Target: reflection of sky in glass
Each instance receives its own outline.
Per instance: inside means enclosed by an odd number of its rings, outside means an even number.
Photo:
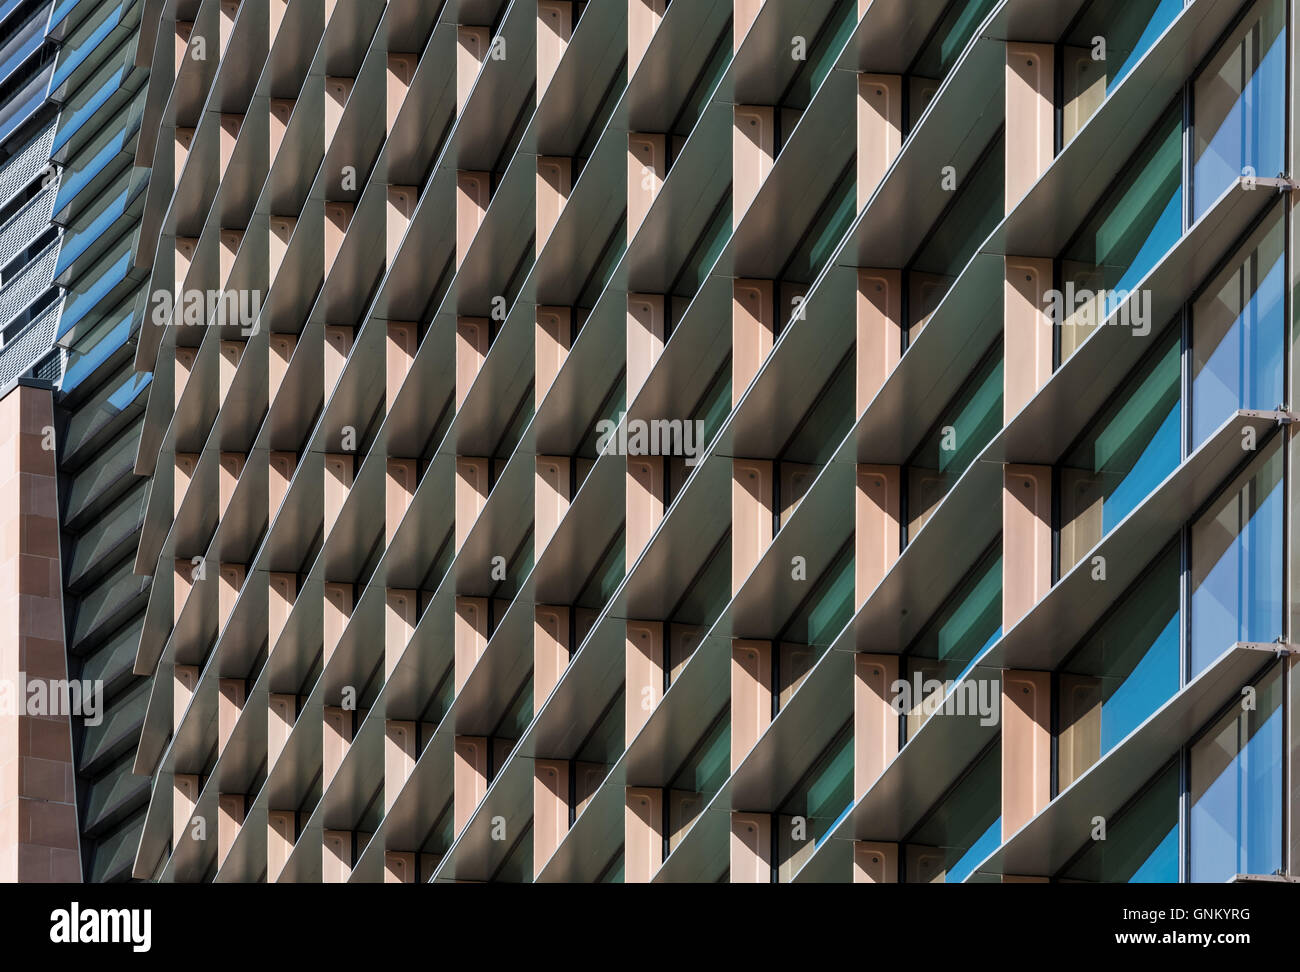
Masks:
[[[1281,633],[1281,615],[1283,514],[1280,478],[1280,451],[1275,451],[1271,460],[1251,481],[1250,491],[1267,490],[1252,513],[1193,590],[1191,598],[1191,648],[1193,676],[1237,642],[1273,642]],[[1192,554],[1194,561],[1207,552],[1194,546]],[[1224,525],[1225,515],[1219,515],[1220,525]]]
[[[1179,688],[1179,643],[1178,614],[1175,613],[1157,635],[1150,646],[1128,675],[1102,704],[1100,752],[1105,754],[1144,721]]]
[[[1198,446],[1223,423],[1231,412],[1239,408],[1272,409],[1284,400],[1282,354],[1284,343],[1283,277],[1284,263],[1280,254],[1246,305],[1208,357],[1197,347],[1197,354],[1206,361],[1194,378],[1192,396],[1193,443]]]
[[[1178,856],[1179,845],[1178,836],[1178,828],[1175,823],[1145,861],[1140,864],[1129,879],[1129,883],[1176,883],[1179,877]]]
[[[1239,873],[1270,874],[1281,866],[1281,805],[1282,715],[1279,707],[1272,712],[1264,723],[1206,789],[1191,809],[1191,880],[1195,882],[1222,882]],[[1201,744],[1217,744],[1219,740],[1207,740]]]
[[[1162,0],[1134,46],[1133,50],[1107,83],[1107,96],[1137,64],[1149,48],[1168,26],[1182,9],[1184,0]]]
[[[1243,167],[1251,166],[1258,177],[1275,177],[1285,168],[1283,139],[1285,130],[1285,44],[1280,41],[1283,35],[1271,38],[1271,44],[1254,73],[1245,83],[1241,93],[1204,148],[1194,167],[1195,215],[1198,219],[1233,181],[1243,174]]]
[[[1175,402],[1136,462],[1103,503],[1103,535],[1107,533],[1147,497],[1178,465],[1180,458],[1179,435],[1181,424],[1179,403]]]
[[[946,883],[957,883],[962,881],[999,846],[1001,842],[1001,820],[1000,815],[962,856],[948,868],[945,879]]]

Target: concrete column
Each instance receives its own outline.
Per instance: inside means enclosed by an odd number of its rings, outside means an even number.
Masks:
[[[854,845],[853,876],[854,883],[897,883],[899,849],[896,843],[857,841]]]
[[[326,537],[332,529],[346,501],[354,479],[355,457],[350,454],[327,454],[324,458],[323,497],[324,529]]]
[[[491,172],[457,171],[456,211],[456,266],[460,267],[483,220],[490,202],[491,190]]]
[[[741,397],[754,379],[774,346],[776,331],[772,281],[736,279],[733,284],[732,315],[732,408],[737,405]]]
[[[534,827],[533,845],[534,851],[534,877],[541,871],[567,833],[569,826],[569,783],[570,775],[569,762],[565,760],[534,759],[533,811]]]
[[[629,570],[642,554],[663,517],[665,493],[664,458],[660,456],[627,456],[625,528],[626,565]]]
[[[342,635],[353,610],[353,584],[324,583],[323,641],[324,649],[324,662],[328,662]]]
[[[387,458],[386,463],[385,502],[385,544],[391,543],[394,534],[412,500],[418,484],[418,465],[415,459]]]
[[[297,716],[296,699],[293,695],[271,693],[268,697],[267,766],[269,772],[274,766],[290,735]]]
[[[770,642],[758,641],[732,640],[731,687],[731,769],[733,774],[772,720],[772,647]]]
[[[1005,262],[1004,320],[1004,422],[1010,422],[1051,376],[1053,361],[1053,323],[1044,303],[1044,296],[1053,286],[1053,269],[1051,259],[1006,257]]]
[[[391,809],[403,785],[409,778],[414,769],[418,757],[416,724],[412,721],[385,720],[385,731],[384,801],[386,814]]]
[[[1006,44],[1006,83],[1005,106],[1006,128],[1005,205],[1009,213],[1051,163],[1054,153],[1054,47],[1049,44],[1010,43]]]
[[[346,883],[350,876],[353,863],[352,856],[352,833],[348,831],[325,829],[322,833],[322,883]]]
[[[634,75],[666,11],[668,0],[628,0],[628,70],[627,75],[629,79]]]
[[[343,202],[327,202],[324,206],[324,274],[328,277],[342,245],[355,210],[354,204]],[[327,381],[326,389],[332,386]]]
[[[288,369],[289,365],[297,346],[297,337],[291,334],[273,333],[268,336],[268,401],[274,402]]]
[[[240,453],[228,452],[220,452],[218,463],[218,519],[224,518],[246,463],[246,456]]]
[[[246,800],[244,794],[218,794],[218,851],[217,864],[219,868],[223,865],[243,825],[245,817],[245,808]]]
[[[458,317],[456,321],[456,371],[455,402],[458,410],[463,404],[473,383],[482,368],[489,350],[491,337],[491,323],[488,318],[468,317]]]
[[[573,29],[573,5],[571,0],[538,0],[537,7],[536,56],[536,101],[540,103],[570,41]]]
[[[730,883],[771,883],[771,815],[767,813],[755,813],[733,812],[731,816],[730,852]]]
[[[773,513],[774,499],[772,462],[768,460],[734,459],[733,464],[732,505],[732,595],[736,594],[773,539]]]
[[[774,108],[766,106],[735,105],[733,111],[733,226],[738,226],[774,164],[776,153]]]
[[[855,501],[855,605],[860,609],[900,555],[901,531],[901,474],[898,466],[859,464],[857,468]]]
[[[391,135],[400,109],[404,103],[418,63],[418,55],[390,52],[387,56],[386,89],[386,131]]]
[[[569,307],[538,306],[536,313],[535,350],[535,408],[540,406],[562,367],[572,343],[572,313]]]
[[[857,207],[860,212],[874,193],[901,149],[904,119],[902,108],[902,79],[899,75],[861,74],[858,78],[857,111]]]
[[[1051,587],[1051,546],[1052,542],[1051,515],[1051,468],[1046,466],[1008,465],[1004,467],[1003,512],[1003,631],[1010,630]]]
[[[471,597],[456,597],[455,602],[454,639],[454,678],[455,692],[459,693],[473,668],[486,649],[488,640],[489,606],[487,598]]]
[[[626,625],[625,676],[625,744],[630,744],[647,721],[663,695],[664,661],[664,634],[662,621],[628,621]]]
[[[418,346],[418,328],[414,322],[388,322],[385,363],[386,371],[386,406],[391,408],[411,369]]]
[[[267,842],[267,883],[273,883],[277,881],[293,849],[296,839],[296,823],[295,814],[290,811],[268,811],[267,818],[268,827]]]
[[[391,267],[414,214],[419,192],[418,187],[411,186],[389,185],[387,192],[386,221],[386,237],[387,245],[386,254],[387,264]]]
[[[539,456],[535,459],[534,519],[534,545],[535,559],[539,558],[556,531],[570,504],[571,458],[564,456]]]
[[[488,741],[485,737],[473,736],[457,736],[454,742],[453,801],[454,832],[458,837],[487,791]]]
[[[244,679],[222,678],[218,680],[218,754],[223,753],[244,707],[246,699],[246,683]]]
[[[666,339],[665,301],[663,295],[628,294],[626,357],[627,368],[626,385],[626,402],[632,404],[663,350]]]
[[[1002,719],[1002,788],[1002,840],[1006,840],[1044,808],[1050,800],[1051,742],[1051,703],[1050,672],[1004,671],[1003,676]]]
[[[663,862],[663,790],[656,787],[626,787],[625,821],[624,874],[625,883],[649,883]]]
[[[854,689],[854,799],[860,798],[878,778],[899,751],[898,713],[893,706],[894,694],[892,686],[899,676],[899,657],[895,655],[857,654],[855,658]]]
[[[418,592],[414,590],[390,589],[385,591],[385,679],[391,676],[413,635],[418,619]]]
[[[900,271],[891,269],[879,270],[858,270],[856,309],[856,373],[855,416],[860,416],[878,393],[900,361],[904,323],[902,319],[902,287]]]
[[[415,883],[417,877],[416,866],[416,857],[414,852],[408,852],[386,851],[384,858],[384,883]]]
[[[273,651],[288,620],[296,597],[297,575],[286,573],[268,573],[268,651]]]
[[[534,610],[535,615],[533,631],[534,643],[534,694],[535,706],[546,700],[554,689],[567,666],[571,650],[569,643],[569,607],[537,605]]]
[[[322,787],[327,790],[345,758],[354,736],[354,711],[335,706],[324,706],[323,711],[322,765]]]
[[[463,111],[482,64],[488,55],[490,47],[490,31],[489,27],[473,26],[457,26],[456,76],[457,100],[457,116]]]
[[[455,499],[455,546],[459,550],[486,503],[490,488],[490,462],[488,458],[459,456],[456,460]]]
[[[570,158],[542,156],[537,161],[536,198],[535,213],[536,223],[535,252],[540,254],[560,217],[572,189],[572,162]]]
[[[645,133],[628,133],[627,235],[629,245],[649,210],[661,187],[668,171],[666,138],[665,134]]]

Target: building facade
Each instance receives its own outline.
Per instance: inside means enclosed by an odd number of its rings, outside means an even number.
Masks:
[[[1286,880],[1300,875],[1294,404],[1295,3],[1290,0],[62,0],[37,6],[48,75],[27,126],[32,166],[52,160],[22,273],[53,255],[22,327],[49,331],[6,397],[14,474],[46,477],[20,495],[60,543],[22,528],[4,550],[21,632],[103,705],[42,720],[71,745],[41,757],[60,773],[59,799],[14,792],[21,819],[62,820],[56,837],[17,833],[90,881],[910,882]],[[51,426],[53,449],[23,446]],[[24,580],[40,556],[44,587]]]

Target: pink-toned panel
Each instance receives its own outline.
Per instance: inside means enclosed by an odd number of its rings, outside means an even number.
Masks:
[[[625,883],[649,883],[663,862],[663,792],[660,788],[636,787],[627,787],[625,797]]]
[[[1004,467],[1003,512],[1003,631],[1010,630],[1050,588],[1052,535],[1051,522],[1051,468],[1046,466],[1008,465]]]
[[[900,271],[891,269],[881,270],[864,269],[858,271],[858,289],[856,303],[856,415],[861,415],[881,389],[901,358],[903,325],[902,316],[902,288]]]
[[[902,101],[902,79],[899,75],[861,74],[858,79],[857,118],[857,207],[860,212],[871,198],[901,149],[903,124]]]
[[[1052,371],[1053,335],[1052,322],[1043,299],[1053,285],[1052,261],[1048,259],[1006,257],[1005,262],[1004,314],[1004,347],[1005,363],[1004,422],[1010,422],[1050,377]]]
[[[1051,747],[1051,707],[1050,672],[1004,671],[1003,676],[1002,723],[1002,840],[1007,840],[1047,805],[1050,799]]]
[[[1007,213],[1011,211],[1052,162],[1055,132],[1054,101],[1054,47],[1049,44],[1007,43],[1006,48],[1006,133],[1005,204]]]
[[[733,110],[733,225],[738,226],[774,164],[775,156],[775,124],[774,109],[770,107],[736,105]]]
[[[857,468],[855,515],[855,603],[860,608],[888,571],[900,554],[901,474],[898,466],[859,464]]]
[[[732,508],[732,594],[737,593],[772,541],[774,495],[772,462],[768,460],[735,459],[733,463]]]
[[[661,700],[663,693],[664,661],[664,634],[662,622],[628,621],[626,627],[625,705],[625,743],[630,744]]]
[[[772,720],[772,647],[770,642],[734,640],[732,644],[732,658],[730,667],[731,703],[730,763],[732,772],[736,770]]]
[[[861,797],[880,775],[899,750],[898,712],[893,705],[894,698],[893,685],[899,676],[899,658],[895,655],[878,655],[860,654],[855,657],[854,694],[854,799]]]
[[[771,815],[766,813],[733,812],[731,816],[730,852],[730,883],[771,883]]]
[[[773,298],[773,285],[771,281],[736,279],[733,284],[732,315],[732,408],[736,406],[771,351],[775,341],[775,320]]]
[[[854,845],[853,872],[854,883],[897,883],[899,855],[897,844],[892,843],[857,841]]]

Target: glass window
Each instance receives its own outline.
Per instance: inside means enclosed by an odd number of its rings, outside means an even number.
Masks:
[[[1272,642],[1282,634],[1283,547],[1283,502],[1281,437],[1276,436],[1253,463],[1191,527],[1190,643],[1192,676],[1196,675],[1237,642]]]
[[[1114,89],[1128,74],[1183,8],[1183,0],[1093,0],[1081,14],[1073,27],[1063,39],[1062,72],[1064,98],[1062,144],[1068,144]]]
[[[1282,698],[1281,667],[1277,665],[1257,683],[1253,709],[1237,704],[1192,747],[1190,769],[1189,872],[1192,882],[1223,882],[1240,873],[1272,874],[1282,866]]]
[[[1286,4],[1283,0],[1266,0],[1255,7],[1223,45],[1194,85],[1194,216],[1201,216],[1237,177],[1248,174],[1271,178],[1285,169],[1284,143],[1286,128],[1286,55],[1285,32]]]
[[[914,832],[905,845],[906,879],[909,883],[955,883],[963,881],[983,860],[999,846],[1001,837],[1001,746],[999,741],[985,751],[957,785]]]
[[[1005,182],[1004,178],[1005,148],[1004,135],[995,138],[968,177],[959,182],[956,195],[912,260],[907,271],[908,301],[906,339],[908,344],[915,340],[957,277],[1004,216]]]
[[[1180,683],[1180,553],[1174,545],[1144,571],[1144,579],[1128,592],[1100,626],[1078,647],[1062,667],[1059,677],[1057,761],[1058,791],[1065,789],[1146,719],[1178,690]]]
[[[666,797],[669,808],[669,853],[674,850],[709,801],[730,775],[730,711],[728,705],[716,718],[670,783]]]
[[[1176,883],[1179,879],[1179,773],[1177,762],[1170,764],[1140,796],[1121,811],[1108,825],[1105,840],[1090,840],[1086,849],[1061,871],[1058,877],[1062,881],[1116,883]]]
[[[789,881],[815,849],[825,840],[851,808],[854,770],[854,757],[852,727],[851,720],[841,730],[779,809],[776,822],[778,839],[779,877],[781,881]]]
[[[946,409],[938,425],[929,435],[904,469],[908,510],[907,538],[909,542],[923,526],[943,498],[1002,426],[1003,418],[1003,358],[1000,343],[976,370],[972,378]]]
[[[926,44],[919,54],[908,73],[911,93],[908,117],[908,130],[917,123],[944,79],[972,38],[978,28],[996,4],[997,0],[953,0]]]
[[[778,640],[803,645],[829,645],[854,615],[854,562],[852,541],[841,549],[832,563],[818,579],[812,593],[806,598],[779,636]]]
[[[921,675],[923,687],[928,682],[948,683],[960,680],[979,656],[1001,636],[1003,562],[999,545],[984,556],[968,577],[964,579],[946,604],[909,648],[904,659],[903,679],[910,680],[917,672]],[[907,715],[906,738],[911,738],[924,721],[929,695],[917,700]]]
[[[1061,514],[1059,570],[1063,575],[1144,500],[1180,463],[1181,411],[1180,407],[1181,361],[1179,335],[1172,330],[1131,376],[1124,387],[1092,424],[1079,445],[1065,458],[1060,470]]]
[[[1176,105],[1162,118],[1139,153],[1125,166],[1123,175],[1097,211],[1061,255],[1063,286],[1095,295],[1094,300],[1081,304],[1061,329],[1061,359],[1066,360],[1088,336],[1122,302],[1120,295],[1131,292],[1181,236],[1183,211],[1182,174],[1183,125],[1180,108]]]
[[[1213,281],[1192,307],[1192,448],[1201,444],[1237,409],[1273,409],[1285,400],[1283,358],[1285,344],[1284,325],[1285,238],[1282,206],[1278,206],[1246,245],[1246,256]]]

